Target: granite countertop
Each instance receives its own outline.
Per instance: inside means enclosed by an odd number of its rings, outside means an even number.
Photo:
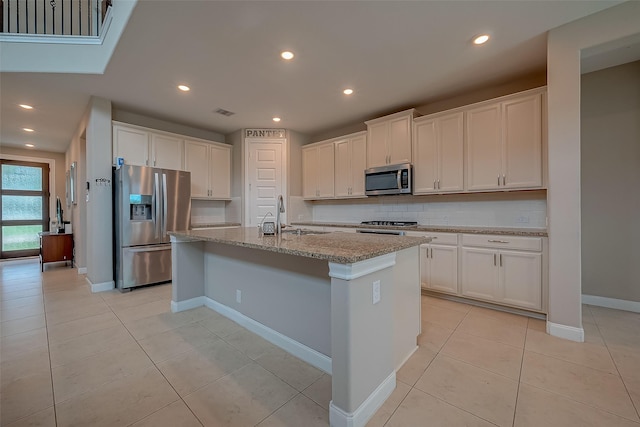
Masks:
[[[199,229],[208,228],[229,227],[240,227],[241,225],[240,223],[230,222],[221,222],[223,223],[196,224],[192,224],[191,227],[192,230]]]
[[[345,233],[338,232],[330,233],[301,235],[293,234],[284,234],[276,236],[259,236],[257,227],[239,227],[241,228],[223,229],[194,230],[169,232],[170,235],[180,239],[198,241],[207,241],[264,250],[274,252],[320,259],[342,264],[350,264],[423,244],[432,241],[427,237],[417,237]]]
[[[547,230],[543,228],[517,228],[495,227],[452,226],[433,226],[421,225],[405,227],[391,226],[387,226],[365,225],[357,223],[340,223],[318,222],[293,222],[292,226],[317,226],[374,229],[395,229],[408,231],[427,232],[445,232],[456,233],[479,234],[509,235],[512,236],[537,237],[548,237]]]

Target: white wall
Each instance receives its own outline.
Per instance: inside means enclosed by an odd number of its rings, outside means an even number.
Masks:
[[[586,74],[582,76],[581,141],[582,253],[582,294],[640,302],[640,244],[640,189],[640,61]]]
[[[83,128],[82,124],[86,123],[86,178],[90,185],[89,200],[87,204],[87,236],[86,240],[87,256],[87,278],[92,285],[92,290],[105,290],[114,286],[113,278],[112,199],[112,141],[111,102],[102,98],[92,97],[85,118],[79,127],[79,132]],[[97,185],[97,180],[102,179],[109,180],[103,185]]]
[[[347,204],[343,201],[314,202],[313,207],[312,221],[323,222],[335,222],[358,223],[364,220],[382,220],[417,221],[420,225],[501,227],[542,228],[546,227],[546,191],[533,191],[529,192],[433,196],[385,196],[351,201]]]
[[[219,201],[199,200],[193,199],[191,202],[191,222],[192,226],[197,225],[218,223],[226,221],[226,201]]]
[[[550,31],[548,38],[548,75],[547,79],[548,109],[549,182],[547,205],[549,214],[549,302],[548,329],[550,333],[579,341],[583,340],[581,313],[581,273],[580,134],[580,59],[582,50],[639,33],[640,3],[631,1],[583,18]]]

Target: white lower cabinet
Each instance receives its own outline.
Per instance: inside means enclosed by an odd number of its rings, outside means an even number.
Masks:
[[[461,285],[461,295],[467,297],[528,309],[539,311],[543,309],[542,300],[543,289],[542,270],[542,238],[535,238],[502,236],[472,235],[463,234],[462,238],[461,267],[462,272]]]
[[[458,233],[452,233],[430,232],[431,233],[409,232],[406,234],[412,236],[424,236],[432,238],[432,243],[420,245],[420,268],[421,286],[425,289],[449,293],[450,294],[458,294]]]

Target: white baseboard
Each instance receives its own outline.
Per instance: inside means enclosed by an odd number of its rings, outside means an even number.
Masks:
[[[640,313],[640,302],[634,301],[624,300],[605,297],[589,295],[582,294],[582,303],[585,304],[609,308],[622,310]]]
[[[554,322],[547,321],[546,325],[547,333],[553,336],[566,339],[573,341],[580,342],[584,342],[584,328],[578,328],[560,324],[552,323]]]
[[[279,347],[317,368],[331,375],[331,358],[284,335],[252,319],[237,311],[215,301],[207,297],[199,297],[204,299],[204,305],[230,319],[275,345]]]
[[[333,427],[364,427],[369,420],[388,398],[396,387],[396,375],[393,371],[353,413],[348,413],[333,404],[333,401],[330,402],[330,425]]]
[[[77,269],[77,273],[78,275],[82,274],[86,274],[87,272],[87,267],[78,267]]]
[[[400,370],[401,368],[408,360],[419,348],[420,347],[416,345],[416,346],[404,359],[397,367],[396,365],[396,372]]]
[[[176,302],[172,300],[171,303],[171,311],[174,313],[183,311],[199,307],[205,305],[205,298],[207,298],[203,296],[199,296],[201,297],[196,297],[188,300]]]
[[[113,281],[104,282],[100,283],[92,283],[89,279],[85,279],[90,283],[92,293],[102,292],[107,291],[114,289],[115,289],[115,282]]]

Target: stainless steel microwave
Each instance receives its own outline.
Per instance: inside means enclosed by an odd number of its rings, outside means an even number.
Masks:
[[[392,165],[370,168],[365,170],[365,194],[369,196],[374,195],[412,194],[412,165],[408,163],[403,164]]]

